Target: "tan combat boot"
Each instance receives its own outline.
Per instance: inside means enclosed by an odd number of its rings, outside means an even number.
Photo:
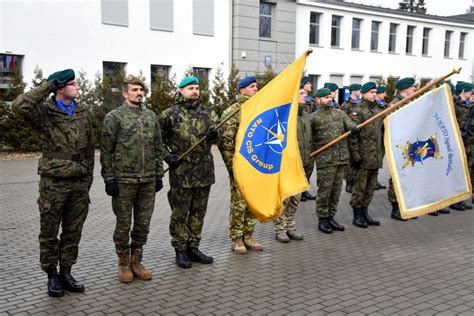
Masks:
[[[153,277],[151,271],[147,270],[141,263],[142,259],[142,249],[132,249],[131,256],[131,268],[133,275],[134,276],[141,280],[149,280]]]
[[[247,251],[245,246],[241,238],[237,239],[232,240],[232,250],[236,253],[241,254],[245,254]]]
[[[243,242],[246,247],[254,251],[261,251],[263,250],[263,246],[255,240],[253,239],[251,235],[244,235],[244,237]]]
[[[133,274],[130,265],[130,261],[129,254],[128,252],[126,253],[122,253],[118,254],[118,280],[121,282],[125,283],[129,283],[133,281]]]

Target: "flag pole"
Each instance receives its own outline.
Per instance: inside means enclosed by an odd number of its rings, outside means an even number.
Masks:
[[[204,136],[200,139],[188,149],[178,157],[178,161],[182,160],[185,156],[186,156],[193,150],[207,139],[207,138],[208,137]],[[228,116],[213,128],[218,129],[221,127],[234,116],[241,111],[239,106],[238,108],[228,115]],[[305,53],[307,57],[308,56],[313,52],[313,48],[309,48]],[[164,173],[168,172],[169,168],[164,169]]]
[[[364,127],[370,124],[376,120],[383,117],[396,110],[433,87],[442,81],[446,79],[454,74],[460,73],[461,69],[460,67],[455,67],[452,71],[445,75],[431,82],[425,86],[416,91],[412,94],[405,98],[397,102],[386,109],[363,122],[356,127],[358,131],[359,130]],[[327,144],[321,147],[315,151],[310,154],[310,157],[314,157],[320,154],[337,143],[341,141],[352,134],[350,131],[341,135]]]

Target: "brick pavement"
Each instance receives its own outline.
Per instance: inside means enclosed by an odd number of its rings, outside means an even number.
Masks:
[[[118,314],[140,315],[145,314],[206,314],[337,315],[474,315],[474,211],[456,212],[436,217],[426,216],[406,222],[390,220],[390,208],[386,198],[386,190],[377,191],[370,211],[383,225],[361,230],[351,225],[352,212],[348,204],[350,195],[342,193],[337,219],[346,226],[346,231],[326,235],[318,232],[314,202],[302,202],[297,215],[297,228],[305,234],[305,241],[282,244],[274,240],[273,224],[259,224],[255,236],[266,246],[263,252],[240,255],[232,254],[227,233],[229,190],[226,171],[218,152],[215,156],[217,181],[212,188],[201,248],[216,259],[213,265],[194,264],[191,269],[183,270],[175,265],[168,229],[170,209],[166,199],[167,185],[157,196],[149,241],[144,250],[144,264],[154,272],[152,281],[136,281],[130,284],[121,284],[116,279],[116,259],[112,238],[115,221],[111,208],[110,198],[105,195],[97,161],[91,196],[92,202],[89,215],[84,228],[79,260],[73,269],[74,275],[86,285],[86,293],[67,293],[62,298],[49,298],[46,292],[46,275],[39,269],[38,248],[39,217],[36,203],[39,178],[36,174],[36,160],[0,161],[0,254],[0,314]],[[387,184],[387,171],[383,170],[379,180]]]

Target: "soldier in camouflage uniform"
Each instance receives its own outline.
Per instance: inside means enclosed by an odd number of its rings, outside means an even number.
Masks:
[[[313,86],[309,77],[305,76],[301,80],[300,84],[300,88],[306,91],[307,96],[306,96],[304,109],[308,114],[314,112],[316,109],[313,100],[311,96]],[[314,167],[314,158],[309,157],[306,159],[304,159],[304,164],[305,174],[309,183]],[[308,192],[310,191],[306,191],[301,194],[301,201],[311,200],[315,200],[317,198]]]
[[[337,100],[339,88],[337,84],[330,82],[326,82],[323,87],[329,89],[331,92],[331,106],[339,108],[340,106]]]
[[[361,100],[361,94],[360,90],[361,88],[361,84],[354,83],[349,86],[350,95],[347,101],[342,104],[342,108],[348,115],[353,104],[358,104]],[[344,171],[344,179],[346,182],[345,192],[352,193],[354,178],[354,171],[349,163],[347,164]]]
[[[296,232],[296,222],[295,217],[298,206],[299,205],[300,195],[295,195],[286,200],[283,213],[278,219],[274,220],[276,236],[275,236],[276,240],[283,243],[288,243],[290,239],[297,240],[303,240],[304,236]],[[311,127],[308,115],[305,109],[305,103],[307,95],[307,91],[303,88],[298,91],[299,103],[297,122],[297,136],[301,158],[304,166],[308,164],[308,160],[311,160],[311,165],[314,166],[314,160],[310,157],[311,149]]]
[[[373,219],[368,212],[368,208],[373,196],[377,180],[378,170],[382,167],[383,161],[382,132],[382,119],[380,119],[361,129],[359,134],[351,137],[351,164],[355,171],[355,181],[350,204],[353,208],[354,217],[353,224],[358,227],[366,228],[370,225],[380,225],[379,221]],[[350,112],[350,118],[358,125],[380,112],[375,102],[376,86],[375,82],[367,82],[361,86],[362,100],[361,102],[353,106]]]
[[[376,94],[375,101],[381,112],[382,111],[387,107],[386,101],[385,103],[386,91],[386,87],[382,85],[378,85],[377,88]],[[387,187],[383,185],[377,180],[376,187],[375,189],[378,190],[382,189],[386,189]],[[385,156],[385,151],[384,142],[382,142],[383,150],[383,156]],[[383,136],[382,134],[382,138],[383,140]]]
[[[122,94],[124,101],[120,107],[108,113],[104,119],[100,142],[101,152],[102,177],[104,178],[106,193],[112,197],[112,208],[117,220],[113,238],[118,259],[118,281],[126,283],[132,282],[134,277],[144,280],[152,279],[152,273],[141,264],[143,247],[146,243],[155,201],[155,195],[163,186],[162,182],[163,172],[163,159],[161,135],[160,128],[155,113],[144,107],[143,103],[145,84],[140,78],[131,75],[126,78],[122,86]]]
[[[263,246],[252,238],[254,232],[257,220],[247,206],[243,197],[235,181],[233,173],[233,158],[235,150],[235,139],[240,123],[240,113],[235,115],[222,126],[219,148],[229,174],[231,193],[231,197],[229,223],[229,235],[232,241],[231,248],[235,253],[243,254],[247,252],[246,247],[257,252],[263,250]],[[223,112],[221,119],[226,118],[237,109],[251,97],[257,93],[258,89],[255,77],[246,77],[239,81],[237,88],[240,92],[237,102]]]
[[[172,211],[169,228],[172,239],[171,244],[175,248],[177,265],[182,268],[191,268],[191,261],[207,264],[213,263],[213,258],[202,253],[199,249],[201,238],[201,233],[207,208],[208,200],[211,186],[215,181],[213,157],[211,151],[211,145],[218,140],[218,132],[214,127],[218,122],[218,118],[210,106],[203,104],[200,100],[200,93],[197,77],[190,76],[183,79],[179,85],[179,93],[176,104],[162,112],[159,119],[162,130],[162,135],[165,146],[164,158],[170,169],[169,177],[170,187],[168,194],[168,200]],[[182,159],[178,159],[183,153],[205,135],[207,139]]]
[[[13,103],[13,107],[38,134],[41,143],[42,153],[38,166],[38,173],[40,177],[38,206],[40,213],[40,232],[39,236],[41,268],[48,274],[48,295],[53,296],[63,296],[63,289],[75,292],[83,292],[85,287],[71,276],[71,266],[76,263],[82,229],[88,213],[89,203],[89,191],[93,178],[94,156],[95,141],[92,123],[90,114],[75,101],[79,94],[80,89],[75,79],[75,74],[72,68],[51,74],[47,81],[42,83],[30,91],[19,96]],[[57,235],[61,225],[62,230],[59,241]],[[60,266],[59,278],[57,272],[57,267],[58,261]],[[54,95],[50,96],[52,91]]]
[[[320,154],[316,158],[317,182],[318,190],[316,203],[319,222],[318,229],[322,232],[329,234],[333,231],[344,231],[344,226],[336,222],[334,218],[339,200],[344,173],[344,169],[349,162],[349,152],[347,139],[344,139]],[[325,87],[316,91],[316,96],[318,105],[318,109],[309,116],[312,132],[312,140],[313,148],[319,148],[333,140],[339,136],[350,130],[357,134],[356,126],[347,115],[344,111],[331,105],[331,91]]]

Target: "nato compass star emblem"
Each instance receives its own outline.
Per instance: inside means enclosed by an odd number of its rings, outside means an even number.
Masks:
[[[241,147],[239,151],[244,157],[254,168],[263,173],[268,174],[278,173],[280,170],[282,154],[287,144],[287,125],[289,114],[291,107],[291,102],[268,110],[256,116],[250,123],[245,132],[244,138]]]
[[[423,161],[429,158],[440,159],[444,158],[439,154],[439,147],[438,143],[436,139],[436,134],[435,134],[425,141],[417,141],[413,143],[407,141],[406,145],[397,145],[396,147],[403,150],[402,154],[405,160],[405,164],[403,165],[403,169],[409,165],[411,165],[413,168],[418,161],[423,166]]]

